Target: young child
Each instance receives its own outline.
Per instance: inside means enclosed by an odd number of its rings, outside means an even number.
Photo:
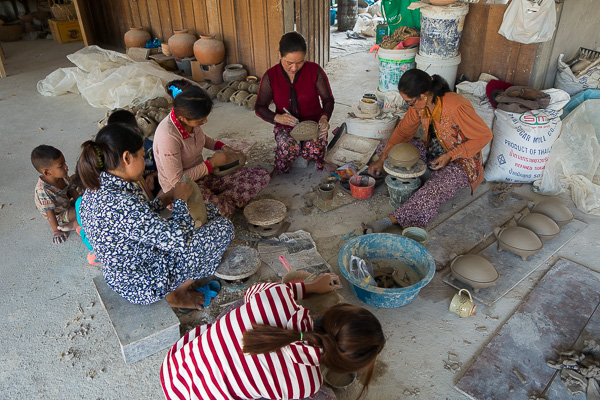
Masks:
[[[80,196],[70,181],[68,174],[68,167],[62,152],[54,147],[46,145],[40,145],[31,152],[31,161],[36,170],[41,174],[36,185],[34,198],[36,206],[44,218],[48,220],[53,231],[53,243],[58,244],[66,241],[68,230],[76,230],[79,226],[76,220],[76,214],[72,202]]]
[[[144,137],[144,159],[145,163],[144,180],[139,182],[151,201],[159,193],[160,189],[158,182],[158,174],[156,165],[154,160],[153,147],[153,142],[149,137]],[[141,133],[134,114],[127,110],[120,109],[113,112],[109,117],[107,121],[107,125],[117,123],[121,123],[127,125]]]

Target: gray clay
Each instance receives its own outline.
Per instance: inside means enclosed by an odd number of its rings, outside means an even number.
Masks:
[[[486,259],[477,255],[461,255],[454,259],[451,264],[452,278],[471,286],[475,292],[479,292],[480,289],[489,287],[495,284],[499,277],[499,274],[495,267]]]
[[[391,149],[388,154],[390,161],[391,165],[405,168],[409,169],[420,160],[420,156],[419,150],[411,143],[400,143]]]
[[[198,185],[185,173],[182,178],[182,182],[187,183],[192,187],[192,193],[188,199],[187,203],[190,210],[190,214],[196,222],[195,229],[203,225],[207,222],[207,212],[206,208],[201,191]]]
[[[520,227],[510,226],[503,229],[495,228],[494,233],[497,239],[499,251],[506,250],[520,256],[525,261],[530,256],[540,251],[543,247],[543,243],[536,234],[528,229]]]
[[[573,215],[571,211],[565,206],[561,203],[555,200],[544,200],[535,204],[532,202],[528,202],[528,207],[532,213],[540,213],[545,215],[549,217],[556,222],[558,226],[562,226],[567,224],[573,220]]]
[[[306,120],[308,121],[303,121],[296,125],[289,134],[297,141],[313,140],[317,138],[319,134],[319,130],[318,123],[314,121]]]
[[[549,217],[543,214],[537,213],[531,213],[524,216],[520,214],[515,214],[515,220],[518,226],[526,228],[532,231],[544,242],[556,238],[560,232],[560,227]]]

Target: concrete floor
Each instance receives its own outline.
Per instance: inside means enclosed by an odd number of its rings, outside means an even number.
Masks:
[[[71,94],[58,97],[42,97],[36,90],[36,83],[58,67],[71,66],[65,56],[81,48],[81,42],[62,45],[46,40],[3,43],[8,78],[0,79],[0,184],[0,226],[3,260],[0,264],[0,366],[0,399],[46,398],[51,399],[83,399],[162,398],[158,373],[166,350],[132,365],[124,365],[114,333],[94,291],[91,279],[101,273],[99,268],[87,265],[85,261],[86,250],[76,236],[71,236],[63,245],[52,245],[49,225],[34,208],[33,195],[37,174],[28,160],[31,149],[41,143],[51,144],[62,150],[73,173],[80,144],[96,132],[96,123],[107,110],[90,107],[79,95]],[[546,263],[493,306],[480,306],[474,318],[462,319],[447,310],[455,290],[442,282],[439,273],[411,304],[397,309],[378,309],[367,306],[382,322],[389,342],[379,360],[367,399],[465,399],[453,386],[491,338],[560,255],[600,272],[600,251],[596,240],[600,235],[600,219],[580,213],[565,194],[561,199],[588,227]],[[276,198],[284,202],[289,210],[290,230],[304,229],[312,234],[322,255],[335,269],[337,253],[344,242],[341,236],[353,231],[358,234],[359,222],[383,216],[392,211],[385,190],[379,190],[373,198],[324,214],[317,210],[306,216],[299,209],[305,205],[302,196],[327,176],[311,167],[277,177],[260,196]],[[340,125],[352,105],[364,92],[373,92],[378,80],[378,64],[371,54],[364,52],[334,59],[326,68],[337,100],[332,126]],[[273,143],[271,127],[245,109],[217,102],[204,131],[215,138],[240,137],[257,140],[250,163],[271,168]],[[465,189],[444,206],[432,226],[438,225],[491,188],[484,183],[473,196]],[[456,354],[463,368],[455,373],[443,369],[449,352]],[[348,302],[364,305],[349,292],[347,282],[342,293]],[[516,189],[519,194],[536,199],[529,184]],[[338,395],[340,399],[356,399],[356,388]],[[461,240],[461,226],[456,226],[456,241]],[[480,215],[482,221],[494,213],[490,205],[490,215]],[[509,394],[499,394],[499,398],[510,398]]]

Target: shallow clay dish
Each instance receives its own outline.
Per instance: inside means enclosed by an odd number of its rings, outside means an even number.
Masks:
[[[303,121],[296,125],[289,134],[296,140],[299,141],[308,141],[317,139],[319,135],[319,127],[317,122],[308,120],[307,121]]]
[[[357,375],[355,372],[349,373],[339,373],[331,370],[327,370],[325,374],[324,378],[327,383],[337,390],[340,391],[347,389],[356,379]]]
[[[259,268],[261,263],[258,252],[257,250],[248,246],[231,246],[226,249],[223,255],[220,263],[214,273],[216,277],[227,280],[234,280],[247,278],[255,273]]]
[[[520,256],[525,261],[530,256],[542,250],[543,244],[539,237],[535,233],[528,229],[521,227],[510,226],[504,229],[496,228],[493,230],[498,242],[498,251],[506,250]]]
[[[246,158],[245,154],[241,152],[237,153],[232,151],[226,151],[226,164],[213,168],[213,174],[217,176],[225,176],[230,174],[236,171],[240,168],[244,166],[246,162]]]
[[[261,226],[266,226],[275,224],[283,220],[286,215],[286,205],[279,201],[272,199],[260,199],[262,200],[257,200],[250,203],[244,208],[244,216],[250,224]]]
[[[565,206],[559,202],[555,200],[544,200],[535,204],[532,202],[528,202],[528,207],[532,213],[540,213],[545,215],[551,218],[558,226],[562,226],[567,224],[573,220],[573,215],[571,211]]]
[[[531,213],[524,216],[520,214],[515,215],[514,219],[518,226],[526,228],[532,231],[544,242],[556,238],[560,232],[560,227],[549,217],[540,213]]]
[[[499,274],[495,267],[486,259],[480,256],[467,254],[456,257],[451,264],[452,278],[460,281],[472,287],[476,293],[479,292],[479,289],[486,288],[494,285],[499,278]]]
[[[420,154],[418,149],[411,143],[400,143],[391,149],[388,155],[392,167],[400,167],[408,169],[412,168],[417,162],[420,158]]]

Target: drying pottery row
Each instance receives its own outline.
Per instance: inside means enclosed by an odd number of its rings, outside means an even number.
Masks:
[[[157,97],[157,98],[149,100],[142,104],[134,107],[124,107],[135,115],[136,121],[144,137],[152,138],[158,125],[170,112],[170,107],[169,100],[165,97]],[[108,118],[115,110],[108,110],[104,118],[98,121],[98,129],[100,129],[106,125]]]
[[[515,220],[518,226],[510,226],[503,229],[497,228],[493,231],[497,238],[499,251],[506,250],[522,257],[524,261],[530,256],[541,250],[544,242],[557,237],[560,232],[560,227],[572,221],[573,219],[573,214],[567,207],[556,201],[552,200],[544,200],[537,203],[529,202],[528,207],[531,213],[524,216],[517,214]]]
[[[255,77],[251,76],[246,78],[246,80],[237,80],[231,81],[221,88],[216,95],[217,99],[223,102],[231,102],[239,106],[243,106],[250,110],[254,110],[257,98],[257,94],[259,89],[259,80]]]

